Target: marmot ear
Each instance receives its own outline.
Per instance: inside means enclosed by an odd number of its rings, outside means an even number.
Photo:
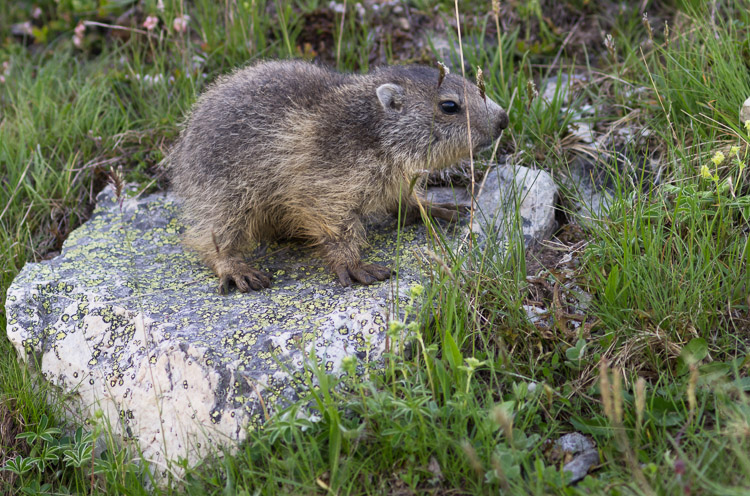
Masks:
[[[381,104],[386,111],[394,111],[401,114],[403,107],[403,88],[397,84],[386,83],[378,87],[376,91],[379,100]]]

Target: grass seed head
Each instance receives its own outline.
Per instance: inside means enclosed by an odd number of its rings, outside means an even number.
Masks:
[[[639,377],[635,385],[635,401],[637,424],[639,430],[642,426],[643,414],[645,410],[646,397],[645,392],[646,384],[645,380],[641,377]]]
[[[653,44],[653,33],[648,17],[648,13],[644,11],[642,18],[642,23],[646,29],[648,34],[649,39]]]
[[[484,468],[474,448],[469,441],[465,440],[461,442],[461,447],[466,455],[473,470],[476,472],[477,476],[482,477],[484,474]]]
[[[614,61],[616,61],[616,49],[615,42],[611,34],[607,34],[604,41],[605,46],[610,56],[613,60]]]
[[[441,86],[446,76],[450,73],[450,69],[444,64],[443,63],[438,61],[437,63],[439,71],[439,77],[437,86],[438,90]]]
[[[478,65],[477,70],[476,83],[479,89],[482,98],[486,103],[486,89],[485,82],[482,69]]]
[[[110,170],[108,175],[107,182],[114,188],[115,198],[119,205],[121,211],[124,199],[123,195],[124,185],[124,177],[122,169],[122,166],[118,166],[116,170],[113,166]]]
[[[614,417],[615,421],[618,425],[622,424],[623,416],[623,403],[621,369],[613,369],[613,397]]]
[[[608,365],[605,359],[600,362],[600,392],[605,416],[612,422],[614,418],[613,402],[610,382],[608,374]]]
[[[504,435],[508,440],[510,445],[512,446],[513,440],[513,418],[511,414],[510,416],[504,407],[498,405],[493,408],[492,413],[493,418],[503,431]]]
[[[534,82],[530,79],[527,83],[527,95],[529,102],[530,105],[537,96],[538,98],[538,91]]]

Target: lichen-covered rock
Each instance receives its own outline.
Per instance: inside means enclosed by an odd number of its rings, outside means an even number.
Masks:
[[[27,264],[8,290],[6,305],[8,337],[31,368],[39,371],[70,399],[69,405],[82,421],[100,410],[115,432],[138,443],[142,455],[160,469],[180,457],[192,464],[218,445],[233,446],[246,437],[247,430],[259,427],[269,416],[305,392],[314,382],[309,364],[311,359],[329,373],[340,374],[344,357],[357,357],[360,371],[376,366],[385,348],[387,324],[408,299],[408,288],[421,281],[418,258],[423,249],[431,246],[421,224],[403,228],[397,237],[394,220],[370,227],[365,260],[395,267],[399,276],[371,286],[341,287],[308,246],[288,241],[255,250],[255,265],[272,275],[272,288],[256,292],[218,295],[216,276],[193,254],[184,250],[179,240],[181,229],[176,201],[168,194],[126,198],[120,205],[109,187],[99,195],[93,218],[70,235],[60,255],[52,260]],[[501,194],[501,184],[518,186],[519,194],[541,198],[541,204],[521,200],[522,216],[538,217],[543,205],[554,215],[554,197],[534,189],[551,187],[547,182],[516,176],[523,167],[498,175],[506,181],[494,185],[489,178],[486,193],[476,201],[489,218],[495,210],[506,212],[514,187]],[[524,233],[535,238],[542,232],[528,232],[524,220]]]
[[[99,195],[93,218],[69,236],[59,258],[26,265],[9,289],[6,304],[9,338],[23,358],[77,402],[82,418],[101,410],[118,433],[138,441],[144,456],[160,465],[180,457],[196,462],[207,446],[241,441],[247,429],[259,426],[265,418],[309,386],[312,373],[303,363],[314,355],[326,371],[338,373],[342,358],[355,355],[361,364],[378,360],[384,350],[386,327],[394,307],[393,295],[405,295],[410,285],[420,280],[414,247],[426,244],[424,229],[417,225],[404,229],[397,241],[392,225],[371,229],[372,248],[365,253],[365,260],[398,267],[399,277],[378,285],[342,288],[310,250],[298,243],[271,244],[256,264],[274,276],[272,289],[244,294],[235,291],[227,296],[218,295],[216,276],[192,254],[185,252],[179,242],[180,225],[175,202],[170,195],[159,194],[124,200],[121,210],[109,188]]]

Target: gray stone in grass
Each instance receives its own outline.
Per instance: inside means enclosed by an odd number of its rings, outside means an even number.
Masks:
[[[552,103],[556,98],[563,105],[567,105],[569,101],[570,79],[568,73],[562,72],[555,76],[547,78],[542,82],[541,95],[542,100],[547,103]],[[574,80],[579,76],[574,76]]]
[[[589,158],[578,158],[571,163],[567,176],[563,179],[563,188],[572,205],[572,212],[580,224],[585,225],[604,217],[613,201],[613,190],[607,186],[611,181],[606,168],[596,161]]]
[[[505,241],[517,231],[514,227],[517,212],[525,242],[527,246],[549,238],[557,228],[556,213],[559,192],[555,182],[547,172],[540,170],[533,170],[523,166],[505,165],[491,167],[486,173],[486,177],[476,188],[479,195],[474,204],[476,210],[473,231],[482,241],[490,237],[500,242]],[[471,204],[471,196],[466,188],[435,187],[428,190],[427,197],[432,203],[455,203],[468,208]]]
[[[490,169],[487,173],[483,189],[476,202],[478,212],[473,229],[479,236],[507,240],[518,229],[513,227],[518,220],[527,247],[549,238],[557,230],[556,209],[558,201],[558,188],[551,176],[546,171],[530,169],[522,166],[506,165]]]
[[[743,103],[740,109],[739,115],[740,121],[740,125],[743,126],[750,118],[750,96]]]
[[[157,472],[165,472],[170,462],[183,457],[191,465],[219,446],[234,447],[267,418],[305,393],[314,380],[309,368],[313,360],[328,373],[342,375],[342,360],[356,356],[360,374],[378,366],[385,348],[387,325],[397,304],[403,309],[411,286],[421,281],[419,252],[430,246],[423,225],[408,226],[396,237],[393,220],[374,224],[369,231],[370,249],[365,252],[365,260],[398,267],[398,277],[380,284],[342,288],[310,249],[292,241],[270,245],[255,264],[273,276],[272,288],[258,292],[217,295],[217,278],[194,254],[184,251],[179,241],[178,203],[168,193],[126,198],[120,207],[109,187],[99,195],[93,217],[69,236],[59,257],[26,265],[8,290],[6,303],[7,335],[22,358],[62,392],[72,415],[80,421],[101,410],[104,419],[121,438],[135,441],[144,458],[151,461]],[[489,179],[485,195],[506,199]],[[476,202],[491,211],[494,200],[481,196]],[[522,188],[527,181],[509,182]]]
[[[589,438],[579,433],[575,432],[564,435],[555,442],[555,447],[562,452],[573,456],[563,467],[563,471],[567,472],[572,475],[569,482],[574,483],[584,478],[592,468],[600,463],[600,459],[598,451],[593,442]]]

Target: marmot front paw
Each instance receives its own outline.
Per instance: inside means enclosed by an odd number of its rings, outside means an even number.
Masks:
[[[270,278],[264,273],[245,264],[237,264],[232,264],[232,270],[226,273],[220,274],[220,282],[218,290],[220,294],[227,294],[232,283],[235,285],[240,292],[245,293],[251,290],[257,291],[261,289],[270,287]]]

